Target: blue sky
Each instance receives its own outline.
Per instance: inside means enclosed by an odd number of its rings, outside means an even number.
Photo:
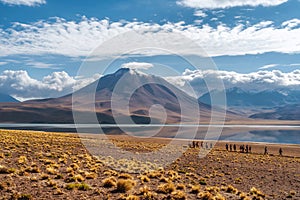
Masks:
[[[131,30],[142,28],[157,27],[161,30],[178,32],[199,43],[216,64],[219,70],[223,72],[235,72],[242,76],[264,70],[271,71],[278,70],[286,77],[294,77],[300,67],[300,0],[259,0],[255,1],[245,0],[225,1],[209,0],[143,0],[122,0],[100,1],[96,0],[78,1],[38,0],[0,0],[0,92],[10,94],[20,99],[52,97],[59,96],[69,92],[75,83],[87,84],[100,76],[90,77],[76,77],[79,67],[92,50],[110,37]],[[172,65],[182,74],[188,66],[178,61],[172,56],[148,55],[143,57],[139,56],[130,60],[136,62],[156,62],[163,57],[163,64]],[[284,80],[280,80],[281,86],[292,84],[295,88],[300,80],[295,80],[288,84]],[[34,88],[41,90],[39,95],[29,93]],[[98,68],[105,63],[105,60],[97,63]],[[275,71],[274,82],[279,80]]]

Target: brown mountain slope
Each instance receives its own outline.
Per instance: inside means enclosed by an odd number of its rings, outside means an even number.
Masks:
[[[121,123],[125,124],[132,120],[136,123],[142,124],[155,123],[176,123],[181,122],[188,123],[200,123],[197,119],[200,109],[200,122],[207,123],[211,120],[211,107],[198,101],[181,90],[159,77],[151,75],[142,74],[132,70],[122,68],[115,73],[104,76],[97,81],[71,94],[58,98],[38,100],[34,100],[21,103],[0,104],[0,122],[13,123],[74,123],[72,109],[80,119],[79,123],[96,123],[93,120],[89,121],[94,109],[99,123]],[[227,120],[233,120],[241,118],[230,112],[227,116]],[[223,116],[223,111],[218,109],[214,116]]]

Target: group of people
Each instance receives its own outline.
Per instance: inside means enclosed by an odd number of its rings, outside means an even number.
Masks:
[[[265,146],[264,151],[264,155],[267,155],[268,154],[268,150],[267,146]],[[280,146],[278,153],[279,151],[279,155],[282,156],[283,156],[283,151],[281,147]]]
[[[213,148],[213,144],[211,143],[200,141],[192,141],[191,145],[190,143],[189,146],[191,148],[200,148],[211,149]],[[250,145],[246,144],[247,145],[243,144],[239,146],[239,152],[244,153],[251,153],[252,151],[252,147]],[[237,150],[237,145],[235,144],[230,144],[226,143],[225,146],[226,150],[228,151],[232,151],[236,152]],[[268,153],[268,148],[269,147],[265,146],[264,151],[264,155],[267,155]],[[279,155],[281,156],[283,155],[283,151],[282,148],[279,148]]]
[[[251,153],[252,149],[253,148],[249,145],[245,145],[243,144],[239,146],[239,149],[241,153]],[[236,144],[232,144],[234,145],[226,143],[225,146],[226,150],[229,151],[237,151],[237,148]],[[269,147],[265,146],[264,151],[264,155],[267,155],[268,153],[268,148]],[[279,148],[279,155],[282,156],[283,156],[283,152],[282,148]]]
[[[249,145],[243,145],[245,144],[239,146],[239,151],[242,153],[251,153],[252,149],[253,148]],[[229,144],[227,142],[225,146],[227,151],[237,151],[237,145],[235,144],[231,145],[233,144]]]
[[[192,144],[189,145],[191,149],[192,148],[201,148],[199,147],[207,149],[211,149],[213,148],[213,144],[211,143],[205,142],[205,143],[202,141],[192,141]]]

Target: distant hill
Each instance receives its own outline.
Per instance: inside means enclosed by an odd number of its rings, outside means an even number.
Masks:
[[[226,97],[227,101],[227,107],[260,107],[273,108],[281,105],[294,104],[300,102],[300,90],[285,90],[281,89],[275,90],[253,91],[246,91],[237,87],[233,87],[235,88],[230,88],[225,90]],[[202,95],[198,100],[202,102],[211,105],[211,97],[215,98],[217,104],[222,104],[218,101],[225,93],[218,90],[213,90],[212,92]]]
[[[255,114],[251,115],[250,118],[257,119],[268,119],[287,120],[300,120],[300,104],[293,104],[289,105],[286,105],[275,108],[273,111],[267,112],[262,112]]]
[[[11,96],[6,94],[0,93],[0,102],[10,102],[8,103],[13,102],[19,102],[19,101]]]

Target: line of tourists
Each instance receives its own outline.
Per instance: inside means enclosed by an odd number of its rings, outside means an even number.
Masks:
[[[248,144],[246,145],[242,144],[244,145],[240,145],[239,147],[239,151],[242,153],[251,153],[252,149],[253,148],[249,145]],[[237,145],[235,144],[229,144],[227,142],[225,146],[227,151],[235,151],[236,153],[237,149]]]

